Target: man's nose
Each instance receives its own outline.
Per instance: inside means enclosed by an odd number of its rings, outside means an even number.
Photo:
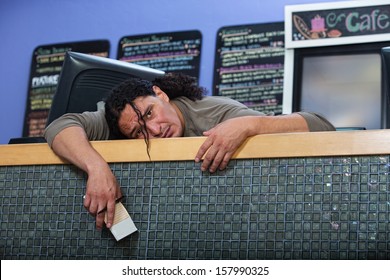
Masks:
[[[151,136],[156,138],[161,136],[161,128],[159,124],[155,122],[148,122],[147,127],[148,131]]]

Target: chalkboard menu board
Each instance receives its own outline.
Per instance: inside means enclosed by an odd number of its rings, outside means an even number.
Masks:
[[[218,31],[216,47],[214,76],[213,83],[213,95],[226,96],[241,102],[253,109],[267,113],[272,112],[276,114],[282,113],[283,76],[284,72],[284,22],[223,27]]]
[[[108,57],[109,53],[109,42],[106,40],[65,43],[61,44],[39,46],[34,50],[32,60],[29,83],[29,88],[26,109],[23,133],[23,137],[38,137],[42,136],[46,125],[46,122],[59,78],[65,54],[68,51],[72,51],[90,54],[104,57]]]
[[[121,60],[168,72],[181,72],[199,79],[202,34],[196,30],[189,31],[173,32],[122,37],[119,43],[117,60]]]
[[[341,9],[315,10],[296,12],[292,12],[292,41],[309,40],[317,39],[334,38],[357,36],[376,35],[381,34],[390,33],[390,4],[385,5],[381,5],[358,7],[345,8]],[[367,6],[375,3],[366,2]]]

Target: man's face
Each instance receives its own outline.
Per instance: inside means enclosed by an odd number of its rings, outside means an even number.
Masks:
[[[183,134],[183,125],[179,117],[180,111],[170,103],[167,95],[157,87],[153,87],[154,90],[157,96],[145,96],[139,97],[134,100],[134,104],[139,110],[145,121],[147,130],[150,138],[160,138],[181,137]],[[121,133],[127,137],[133,139],[140,138],[144,138],[142,131],[142,126],[139,121],[136,113],[131,105],[127,104],[120,116],[118,123]]]

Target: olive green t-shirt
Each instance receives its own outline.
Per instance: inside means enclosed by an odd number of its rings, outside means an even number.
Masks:
[[[184,137],[197,136],[202,136],[204,132],[214,127],[218,124],[226,120],[237,117],[246,116],[260,116],[265,114],[251,109],[239,102],[229,98],[217,96],[206,96],[201,100],[193,101],[185,97],[181,97],[171,100],[179,109],[182,112],[185,124]],[[81,126],[85,131],[89,140],[105,140],[110,139],[110,133],[108,125],[105,119],[105,111],[102,109],[95,112],[85,112],[80,114],[72,113],[66,114],[51,123],[46,129],[44,135],[50,147],[56,135],[62,130],[71,126]],[[314,113],[299,112],[305,119],[308,125],[310,131],[326,131],[335,130],[332,124],[322,117]]]

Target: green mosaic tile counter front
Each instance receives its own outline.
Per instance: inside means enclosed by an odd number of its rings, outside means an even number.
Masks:
[[[390,227],[389,156],[369,156],[365,157],[348,157],[232,160],[227,170],[212,174],[200,172],[200,164],[189,161],[110,164],[126,196],[123,202],[139,231],[117,242],[108,230],[96,231],[94,218],[87,213],[82,204],[85,185],[85,175],[75,167],[67,165],[29,166],[0,167],[0,217],[1,221],[0,252],[1,259],[273,259],[390,259]]]

